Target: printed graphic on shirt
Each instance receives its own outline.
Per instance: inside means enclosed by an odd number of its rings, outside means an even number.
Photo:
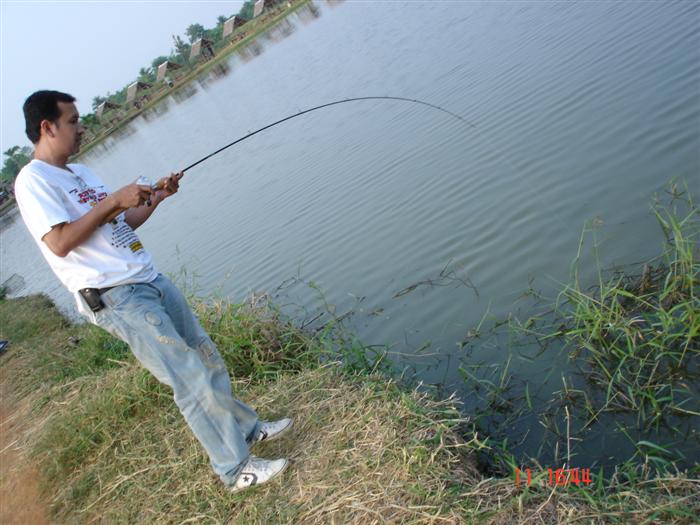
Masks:
[[[94,188],[78,189],[73,189],[68,193],[73,194],[77,201],[81,204],[88,204],[92,207],[96,206],[98,202],[106,198],[108,194],[104,190],[105,187],[101,186],[96,189]]]
[[[113,228],[112,233],[112,246],[119,248],[129,248],[132,252],[136,253],[143,250],[143,246],[132,228],[122,219],[111,223]]]

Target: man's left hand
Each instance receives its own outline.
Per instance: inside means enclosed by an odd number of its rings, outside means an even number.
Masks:
[[[181,171],[176,173],[171,173],[170,177],[165,177],[159,181],[158,181],[157,185],[160,189],[156,190],[156,198],[161,201],[173,195],[178,191],[179,187],[179,181],[185,173]]]

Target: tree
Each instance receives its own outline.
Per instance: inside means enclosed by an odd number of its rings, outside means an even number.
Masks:
[[[27,146],[23,147],[17,146],[13,146],[2,154],[6,157],[5,159],[1,174],[2,179],[9,183],[12,183],[21,169],[31,160],[33,153],[33,149]]]
[[[95,110],[104,102],[107,100],[105,97],[99,96],[95,96],[92,101],[92,109]]]
[[[204,36],[205,28],[200,24],[191,24],[186,30],[186,34],[189,38],[190,43],[194,43],[198,39]]]
[[[215,28],[209,29],[205,31],[204,38],[208,39],[214,42],[218,42],[223,36],[223,26],[218,24]]]
[[[157,71],[157,68],[164,62],[170,59],[166,56],[159,56],[152,60],[151,64],[151,68],[155,71]]]
[[[223,15],[219,15],[217,18],[217,25],[223,25],[228,19],[227,17]]]
[[[90,113],[85,115],[80,118],[82,124],[87,130],[93,131],[97,129],[100,125],[99,121],[94,113]]]
[[[181,64],[185,64],[191,68],[189,61],[189,54],[191,46],[184,41],[180,36],[172,35],[173,40],[176,52],[179,59],[180,60],[176,60]]]
[[[239,12],[239,16],[246,20],[250,20],[253,18],[254,6],[254,0],[246,0],[241,8]]]
[[[124,105],[126,101],[128,86],[124,86],[123,88],[119,90],[114,94],[109,96],[109,100],[117,104]]]
[[[147,82],[154,82],[155,80],[155,75],[152,68],[144,68],[142,67],[139,71],[138,81]]]

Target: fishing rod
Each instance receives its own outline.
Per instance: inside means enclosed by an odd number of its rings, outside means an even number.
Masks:
[[[356,101],[371,100],[392,100],[401,101],[419,104],[441,111],[465,123],[471,128],[476,129],[476,125],[459,115],[439,106],[421,100],[402,97],[388,96],[367,96],[365,97],[359,97],[349,98],[328,103],[313,107],[284,118],[270,124],[246,135],[224,146],[210,154],[191,164],[182,170],[183,173],[230,147],[259,133],[272,127],[310,112],[335,105]]]
[[[469,127],[475,130],[479,130],[476,125],[460,115],[446,109],[442,107],[422,100],[404,97],[390,96],[366,96],[364,97],[358,97],[348,98],[316,106],[296,113],[276,121],[243,136],[209,154],[184,168],[177,175],[178,180],[189,170],[221,152],[263,131],[287,121],[311,112],[332,106],[351,102],[371,100],[391,100],[419,104],[442,112],[464,123]],[[139,177],[137,183],[149,186],[154,190],[162,189],[165,185],[166,179],[163,179],[154,184],[144,177]],[[118,215],[127,209],[125,208],[112,214],[104,223],[110,222]],[[150,200],[146,202],[150,206]]]

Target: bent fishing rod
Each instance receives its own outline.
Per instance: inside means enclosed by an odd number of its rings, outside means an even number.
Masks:
[[[361,97],[348,98],[316,106],[296,113],[276,121],[243,136],[209,154],[184,168],[177,175],[178,180],[189,170],[227,149],[261,132],[280,124],[308,113],[332,106],[351,102],[371,100],[391,100],[412,103],[422,105],[442,112],[462,122],[472,129],[478,130],[476,125],[460,115],[446,109],[442,107],[422,100],[404,97],[390,96],[367,96]],[[148,185],[154,190],[162,189],[165,185],[167,179],[163,179],[153,185],[146,177],[141,178],[136,182],[143,181],[143,185]],[[109,216],[105,223],[112,221],[116,216],[126,210],[122,209]]]
[[[224,146],[219,149],[184,168],[181,172],[183,173],[192,168],[230,147],[247,139],[261,132],[284,122],[308,113],[335,105],[351,102],[367,100],[392,100],[401,101],[419,104],[441,111],[463,122],[473,129],[476,129],[476,125],[459,115],[441,107],[421,100],[402,97],[386,96],[368,96],[362,97],[349,98],[328,103],[313,107],[284,118],[270,124],[248,134]]]

